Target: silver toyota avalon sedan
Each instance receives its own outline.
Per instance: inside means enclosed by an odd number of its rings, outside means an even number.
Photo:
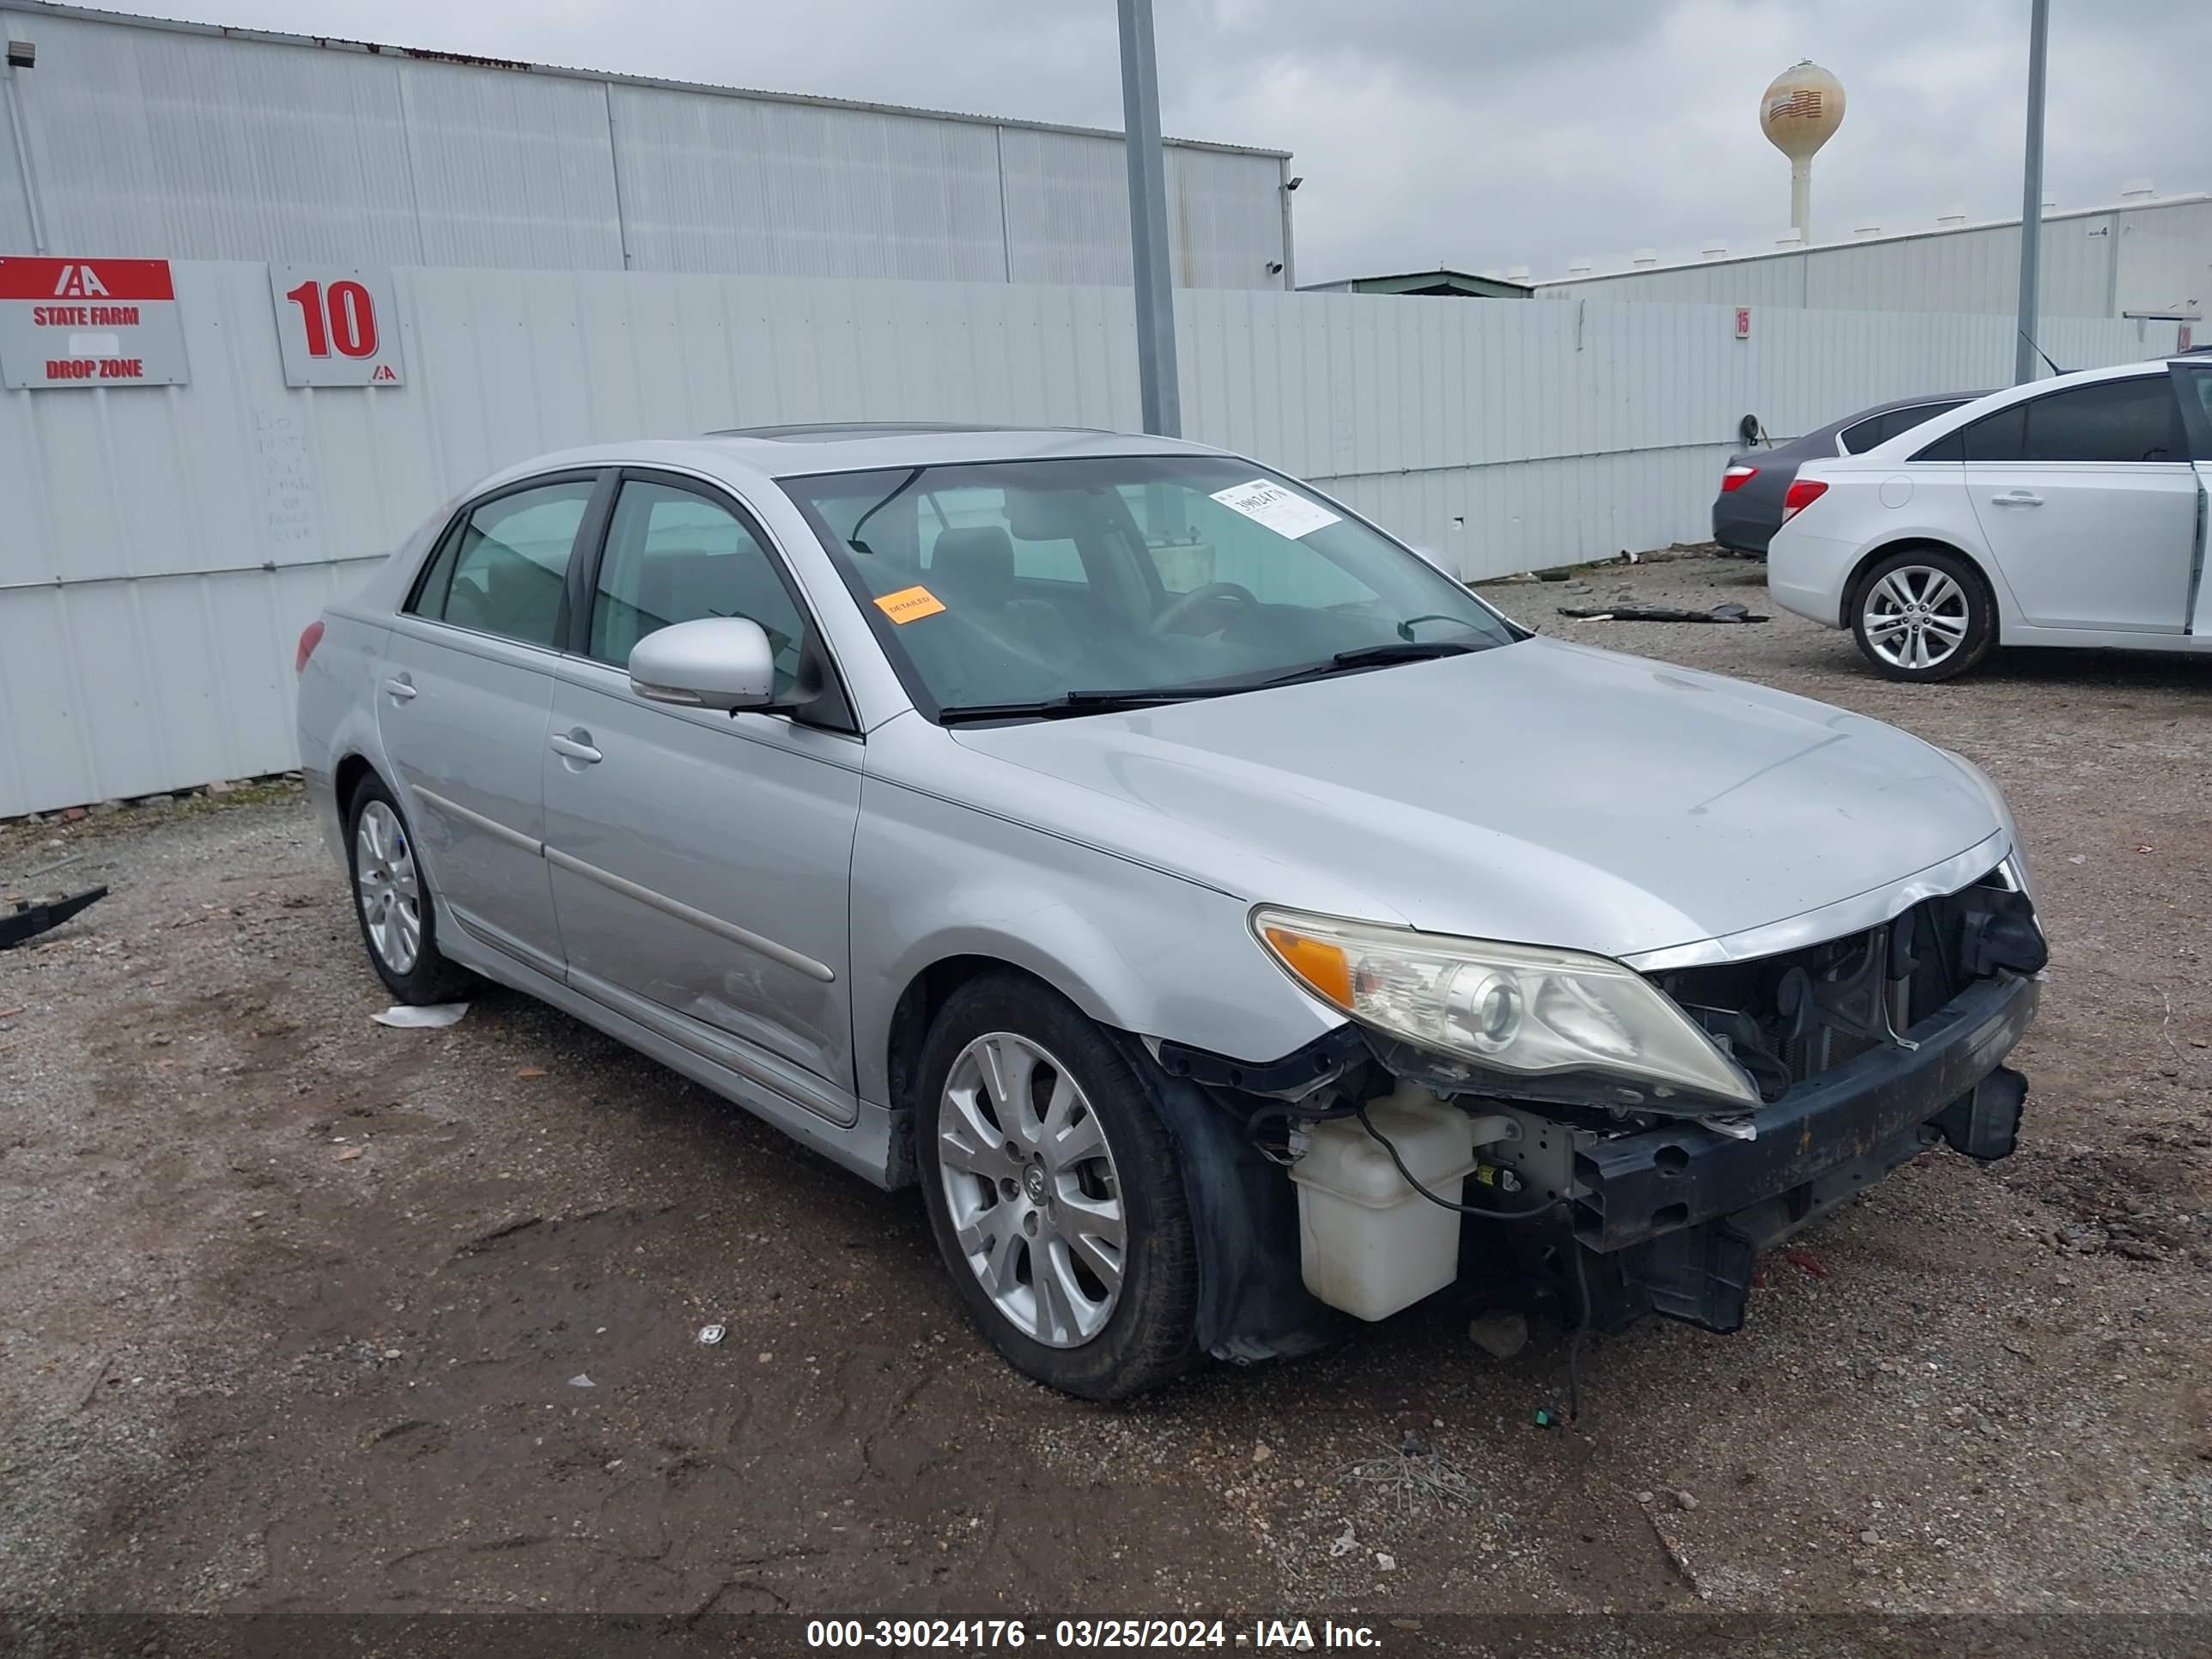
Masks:
[[[479,975],[568,1011],[887,1188],[917,1183],[957,1295],[998,1351],[1027,1375],[1091,1399],[1132,1395],[1200,1360],[1287,1355],[1448,1291],[1609,1329],[1654,1311],[1724,1332],[1743,1322],[1755,1255],[1929,1147],[1993,1160],[2013,1150],[2026,1082],[2001,1063],[2031,1020],[2045,954],[2012,819],[1992,783],[1968,762],[1863,716],[1720,678],[1534,636],[1346,506],[1250,460],[1194,444],[1095,432],[879,426],[774,428],[569,450],[498,472],[441,514],[300,641],[299,729],[308,786],[352,887],[372,966],[403,1002],[450,1000]]]

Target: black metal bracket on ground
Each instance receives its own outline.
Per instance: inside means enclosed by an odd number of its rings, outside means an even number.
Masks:
[[[1770,619],[1764,614],[1749,612],[1743,605],[1730,601],[1705,611],[1674,607],[1626,605],[1606,607],[1558,607],[1558,615],[1575,620],[1735,624],[1763,623]]]
[[[0,911],[0,950],[9,949],[61,926],[108,894],[109,889],[104,885],[51,902],[35,904],[20,902],[12,911]]]

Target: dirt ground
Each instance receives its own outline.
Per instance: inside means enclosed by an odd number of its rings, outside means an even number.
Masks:
[[[1945,1153],[1921,1158],[1768,1262],[1747,1331],[1726,1339],[1658,1322],[1585,1350],[1579,1425],[1537,1426],[1565,1398],[1565,1341],[1549,1330],[1503,1364],[1470,1346],[1460,1322],[1419,1309],[1328,1354],[1261,1369],[1213,1368],[1135,1406],[1102,1410],[1042,1391],[1004,1368],[963,1323],[912,1193],[881,1195],[646,1060],[518,995],[488,993],[449,1030],[387,1030],[337,870],[296,793],[0,829],[0,877],[80,852],[59,882],[111,881],[114,896],[39,945],[0,956],[0,1607],[246,1611],[552,1609],[665,1613],[1294,1615],[1419,1620],[1452,1610],[2212,1611],[2212,660],[2014,652],[1956,686],[1898,687],[1866,672],[1846,637],[1790,618],[1735,628],[1562,622],[1553,606],[1610,599],[1765,608],[1759,566],[1691,557],[1485,590],[1544,631],[1743,676],[1892,720],[1979,762],[2006,787],[2023,825],[2055,960],[2039,1024],[2015,1059],[2033,1085],[2021,1152],[1986,1169]]]

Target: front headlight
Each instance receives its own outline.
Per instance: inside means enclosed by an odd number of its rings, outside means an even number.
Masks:
[[[1496,1071],[1533,1077],[1586,1071],[1636,1080],[1662,1097],[1680,1090],[1756,1107],[1761,1097],[1751,1078],[1674,1003],[1635,971],[1606,958],[1570,951],[1425,933],[1407,928],[1261,908],[1252,914],[1254,933],[1298,984],[1362,1024],[1407,1042]]]
[[[2001,788],[1984,769],[1959,752],[1939,748],[1938,751],[1959,766],[1979,787],[1996,817],[2011,848],[2007,861],[2012,867],[2012,878],[2018,890],[2033,896],[2027,857],[2015,820]]]

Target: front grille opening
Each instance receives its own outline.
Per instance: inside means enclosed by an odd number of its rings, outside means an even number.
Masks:
[[[2035,972],[2047,958],[2027,896],[1999,883],[1993,875],[1958,892],[1923,901],[1882,927],[1769,957],[1656,975],[1656,982],[1745,1066],[1769,1100],[1869,1050],[1891,1045],[1973,984],[1999,971]]]

